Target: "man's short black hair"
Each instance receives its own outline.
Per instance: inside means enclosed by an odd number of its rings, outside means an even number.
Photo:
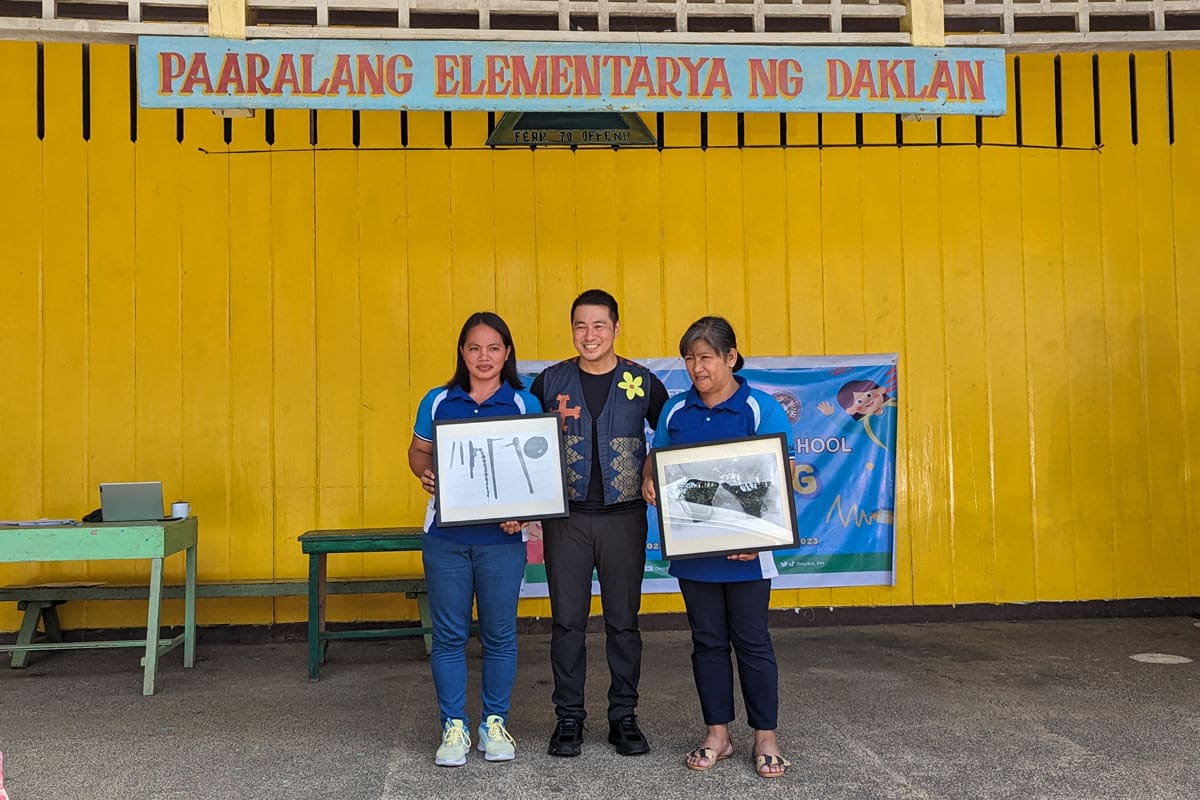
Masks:
[[[589,305],[604,306],[608,308],[612,323],[616,324],[619,320],[618,304],[615,298],[609,293],[600,289],[589,289],[580,294],[571,305],[571,317],[573,321],[575,309],[581,305]]]

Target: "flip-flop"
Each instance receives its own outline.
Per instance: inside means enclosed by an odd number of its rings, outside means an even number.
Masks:
[[[765,754],[756,756],[755,763],[755,769],[757,776],[764,778],[776,778],[784,776],[791,765],[790,761],[780,755]],[[763,772],[763,767],[773,767],[776,766],[782,766],[784,770],[776,772]]]
[[[685,759],[685,763],[688,768],[697,771],[706,771],[713,768],[719,761],[731,756],[732,752],[725,754],[720,754],[712,748],[706,747],[700,747],[688,753]],[[704,759],[708,761],[708,765],[703,766],[696,765],[687,759]]]

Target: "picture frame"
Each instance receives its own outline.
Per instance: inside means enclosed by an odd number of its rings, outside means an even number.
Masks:
[[[654,449],[652,456],[652,475],[654,484],[662,555],[667,560],[795,548],[800,545],[786,436],[782,433]]]
[[[561,420],[555,413],[436,421],[433,429],[434,467],[436,477],[435,504],[439,526],[447,527],[509,521],[527,521],[568,516],[568,508]]]

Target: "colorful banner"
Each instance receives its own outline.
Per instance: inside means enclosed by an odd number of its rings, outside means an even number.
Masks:
[[[775,589],[895,584],[894,542],[895,468],[897,405],[897,358],[895,354],[853,356],[749,358],[740,374],[754,386],[776,396],[792,423],[794,468],[793,485],[801,542],[799,549],[774,552],[779,575],[772,583]],[[658,527],[655,509],[648,509],[650,528],[643,592],[676,592],[679,588],[667,571],[669,563],[659,559]],[[642,360],[661,379],[671,395],[686,391],[691,385],[681,358]],[[543,597],[548,595],[540,542],[531,541],[523,597]],[[527,384],[551,362],[521,362],[521,373]],[[594,580],[593,593],[600,591]]]
[[[1005,113],[1007,97],[1004,51],[997,48],[821,47],[455,41],[249,40],[143,36],[138,41],[137,67],[140,104],[145,107],[480,110],[495,111],[545,111],[870,112],[1000,116]]]

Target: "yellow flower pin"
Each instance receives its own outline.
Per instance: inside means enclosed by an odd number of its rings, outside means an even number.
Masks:
[[[642,397],[645,393],[642,387],[643,380],[641,376],[634,377],[629,371],[625,371],[623,375],[623,381],[618,384],[618,388],[625,390],[627,399],[632,400],[636,397]]]

